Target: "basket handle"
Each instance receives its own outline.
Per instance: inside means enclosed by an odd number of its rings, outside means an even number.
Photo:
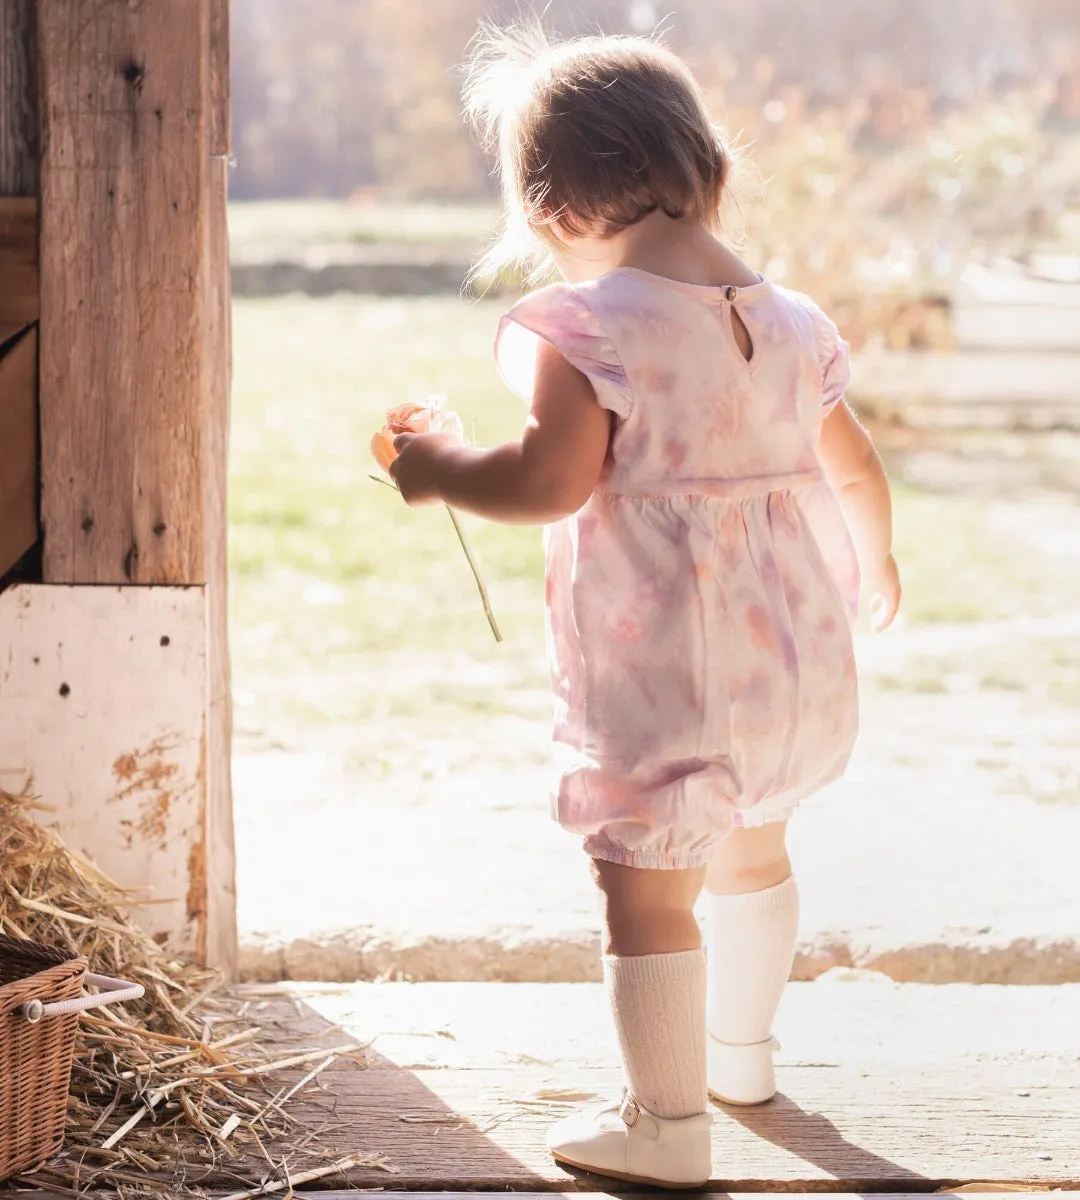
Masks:
[[[21,1007],[22,1016],[32,1025],[49,1016],[66,1015],[115,1003],[120,1003],[141,998],[145,993],[145,987],[135,983],[87,973],[84,983],[101,989],[101,993],[96,995],[85,995],[76,999],[45,1004],[36,999],[24,1003]]]

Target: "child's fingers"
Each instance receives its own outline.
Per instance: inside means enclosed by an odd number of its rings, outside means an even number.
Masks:
[[[393,440],[393,448],[399,455],[404,450],[417,435],[412,433],[398,433]]]
[[[892,624],[898,612],[900,595],[899,589],[890,589],[888,593],[878,593],[872,599],[870,608],[871,614],[871,628],[874,633],[881,633]]]
[[[871,605],[871,631],[875,634],[882,633],[887,626],[887,617],[883,603],[879,602]]]
[[[373,456],[378,464],[384,471],[388,471],[395,457],[395,453],[391,438],[385,428],[378,431],[371,440],[370,447]]]

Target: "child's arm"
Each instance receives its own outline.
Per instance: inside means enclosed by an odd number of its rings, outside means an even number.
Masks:
[[[471,449],[444,435],[400,435],[394,443],[399,455],[389,469],[408,505],[440,502],[504,523],[547,524],[580,510],[597,485],[607,454],[611,430],[611,416],[598,402],[590,381],[544,341],[538,352],[532,405],[522,438],[490,450]]]
[[[840,401],[823,422],[819,454],[828,479],[837,495],[855,544],[865,588],[871,597],[871,611],[874,632],[880,632],[893,622],[900,604],[901,588],[897,566],[892,554],[892,508],[889,487],[881,461],[870,438],[844,403]]]

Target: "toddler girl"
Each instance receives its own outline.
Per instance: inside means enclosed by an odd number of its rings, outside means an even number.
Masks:
[[[891,623],[900,598],[887,483],[872,444],[844,404],[849,351],[831,321],[808,298],[779,287],[747,267],[719,239],[719,208],[729,172],[729,155],[685,64],[649,39],[597,37],[551,46],[531,35],[487,31],[472,66],[467,96],[471,112],[497,141],[510,247],[517,253],[524,239],[551,257],[563,279],[516,303],[501,323],[495,352],[504,377],[531,405],[522,438],[491,450],[470,449],[448,434],[401,435],[391,472],[409,505],[444,502],[497,521],[545,524],[547,634],[556,707],[554,742],[561,773],[553,810],[562,826],[582,837],[604,905],[604,972],[627,1081],[621,1100],[559,1121],[548,1140],[556,1160],[618,1179],[674,1187],[700,1187],[711,1175],[709,1095],[732,1104],[758,1104],[774,1095],[772,1023],[794,954],[799,899],[785,848],[785,824],[800,801],[842,774],[857,733],[857,693],[851,629],[861,576],[872,596],[875,628]],[[712,908],[706,956],[693,910],[703,886]]]

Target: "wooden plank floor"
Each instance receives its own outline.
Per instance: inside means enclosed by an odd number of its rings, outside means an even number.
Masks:
[[[778,1027],[780,1097],[758,1110],[716,1109],[713,1191],[754,1193],[815,1191],[919,1193],[967,1185],[1039,1190],[1080,1187],[1080,986],[1012,988],[821,981],[791,986]],[[344,1063],[321,1074],[318,1089],[289,1108],[326,1157],[367,1156],[369,1164],[321,1181],[320,1186],[439,1191],[491,1189],[531,1192],[605,1191],[602,1180],[557,1168],[543,1149],[548,1123],[576,1105],[615,1094],[621,1085],[602,992],[596,985],[454,984],[364,984],[251,990],[259,1024],[274,1026],[297,1048],[352,1039],[367,1047],[364,1067]],[[267,1178],[263,1157],[200,1180],[201,1187],[223,1192]],[[288,1148],[267,1147],[273,1161]],[[308,1165],[292,1157],[293,1172]]]

